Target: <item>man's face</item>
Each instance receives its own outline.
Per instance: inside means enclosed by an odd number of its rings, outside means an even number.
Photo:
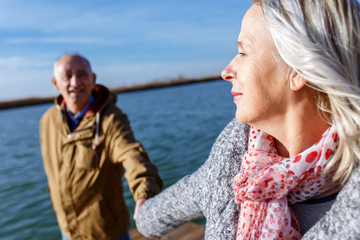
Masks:
[[[92,90],[94,89],[97,75],[93,74],[87,61],[80,57],[76,56],[67,55],[60,59],[59,59],[55,68],[55,75],[52,79],[52,82],[55,88],[60,92],[64,99],[66,103],[68,108],[73,115],[79,112],[84,109],[89,102],[91,97]]]

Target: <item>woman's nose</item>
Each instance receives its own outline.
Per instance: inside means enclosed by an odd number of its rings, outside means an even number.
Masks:
[[[231,61],[228,66],[221,72],[221,76],[224,80],[228,81],[232,81],[234,79],[235,75],[234,71],[233,70],[231,64],[232,66]]]

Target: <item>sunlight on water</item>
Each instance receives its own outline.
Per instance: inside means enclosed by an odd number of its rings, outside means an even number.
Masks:
[[[157,166],[166,188],[184,176],[193,172],[205,161],[217,136],[225,125],[233,118],[235,109],[230,92],[231,85],[223,81],[215,81],[167,88],[119,94],[117,104],[128,116],[137,139],[141,141],[148,153],[153,163]],[[47,188],[47,182],[42,163],[38,133],[39,129],[38,125],[42,114],[52,105],[47,104],[37,106],[12,109],[0,111],[0,137],[1,141],[0,148],[1,163],[0,172],[0,239],[60,239],[56,218],[51,205]],[[131,213],[135,204],[126,185],[124,194]]]

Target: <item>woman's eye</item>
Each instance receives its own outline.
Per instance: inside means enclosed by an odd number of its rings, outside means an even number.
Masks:
[[[237,53],[241,56],[245,56],[246,54],[242,52]]]

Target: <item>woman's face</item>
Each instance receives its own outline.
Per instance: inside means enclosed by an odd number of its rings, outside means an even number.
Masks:
[[[242,24],[241,31],[238,38],[238,53],[229,64],[222,72],[222,79],[232,82],[232,93],[234,96],[234,101],[237,107],[236,112],[236,117],[239,122],[246,123],[261,129],[264,124],[268,124],[277,123],[285,115],[289,91],[288,77],[288,68],[278,54],[265,19],[260,6],[255,4],[247,12],[244,17]]]

